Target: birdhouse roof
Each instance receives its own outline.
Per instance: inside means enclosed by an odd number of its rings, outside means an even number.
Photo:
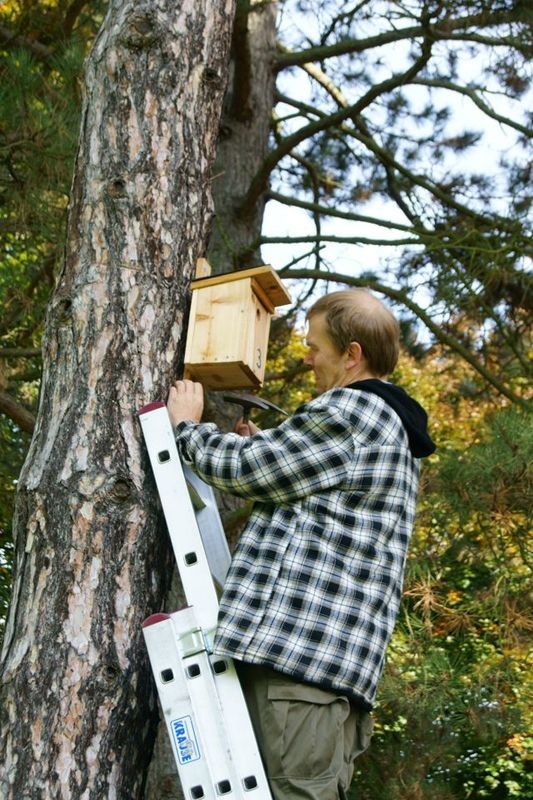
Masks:
[[[191,283],[191,289],[197,289],[218,284],[247,279],[251,279],[256,282],[267,296],[273,306],[281,306],[291,303],[291,298],[281,280],[271,265],[263,265],[258,267],[236,271],[229,273],[224,273],[194,280]]]

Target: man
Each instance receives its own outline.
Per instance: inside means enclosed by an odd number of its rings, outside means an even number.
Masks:
[[[277,428],[260,432],[252,423],[237,425],[238,433],[222,434],[213,423],[202,424],[203,392],[200,384],[179,380],[171,390],[167,404],[181,456],[212,486],[255,501],[253,512],[237,546],[221,600],[215,652],[235,658],[275,800],[335,800],[345,797],[353,775],[355,757],[368,747],[373,723],[369,714],[398,610],[407,548],[413,524],[420,458],[435,450],[426,430],[427,414],[404,391],[383,380],[395,367],[399,349],[399,326],[392,314],[366,289],[335,292],[320,299],[309,311],[306,362],[313,370],[320,395],[303,406]]]

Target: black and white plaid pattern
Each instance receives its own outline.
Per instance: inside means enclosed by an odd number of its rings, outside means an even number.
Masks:
[[[206,482],[224,491],[255,500],[252,514],[236,549],[221,601],[215,651],[246,662],[269,666],[297,679],[350,695],[359,705],[370,710],[399,606],[406,553],[413,523],[419,468],[408,447],[407,433],[395,412],[376,394],[341,388],[331,390],[301,407],[279,427],[248,437],[221,433],[214,424],[182,422],[175,429],[180,454]]]

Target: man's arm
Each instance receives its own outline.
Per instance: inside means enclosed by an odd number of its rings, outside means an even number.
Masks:
[[[353,460],[354,448],[350,425],[335,406],[316,400],[311,404],[303,406],[290,418],[274,429],[258,432],[249,438],[233,433],[224,434],[212,423],[199,424],[192,421],[180,420],[175,428],[177,444],[183,459],[190,464],[206,482],[222,490],[263,502],[287,503],[337,485],[345,478],[347,466]]]

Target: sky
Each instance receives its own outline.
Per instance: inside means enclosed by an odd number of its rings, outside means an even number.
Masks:
[[[447,124],[446,133],[450,138],[468,130],[482,133],[481,141],[464,152],[451,154],[441,165],[425,164],[434,176],[445,179],[448,171],[474,171],[495,176],[501,174],[500,160],[502,156],[517,156],[517,132],[488,117],[467,97],[456,93],[440,91],[436,101],[450,106],[453,112]],[[352,277],[368,270],[379,271],[387,263],[393,267],[400,254],[398,247],[326,243],[321,253],[324,260],[337,271]],[[295,236],[316,235],[314,224],[309,212],[270,200],[266,207],[263,230],[263,236]],[[382,238],[398,238],[398,233],[363,223],[323,218],[323,233],[336,236]],[[524,123],[532,95],[513,101],[498,92],[498,85],[488,85],[485,98],[498,113]],[[303,102],[313,103],[311,78],[299,68],[282,72],[278,80],[278,90]],[[264,260],[278,269],[311,250],[312,244],[265,244],[262,249]],[[368,201],[354,203],[351,211],[402,223],[408,223],[396,204],[372,195]],[[308,15],[300,16],[286,12],[281,21],[279,35],[282,40],[293,44],[303,33],[312,37],[315,20]],[[408,57],[408,45],[395,44],[393,49],[386,47],[376,54],[383,62],[377,67],[383,77],[401,69]],[[474,59],[468,57],[463,45],[458,45],[460,79],[466,85],[475,85],[488,64],[479,57]],[[423,108],[429,96],[426,87],[412,86],[407,89],[408,96],[414,110]],[[366,23],[357,32],[362,36],[377,34],[387,23],[377,18]],[[350,102],[358,97],[359,87],[344,83],[340,87]],[[427,307],[429,296],[421,286],[414,292],[414,300]],[[305,123],[300,119],[286,124],[285,133],[290,132]],[[313,268],[314,258],[299,263],[298,267]],[[288,107],[278,106],[278,115],[286,114]],[[423,340],[429,339],[422,327],[418,336]],[[498,211],[505,211],[504,193]],[[421,134],[421,121],[412,133]],[[279,192],[290,194],[282,185]],[[389,63],[392,54],[395,63]],[[432,130],[428,124],[428,136]]]

